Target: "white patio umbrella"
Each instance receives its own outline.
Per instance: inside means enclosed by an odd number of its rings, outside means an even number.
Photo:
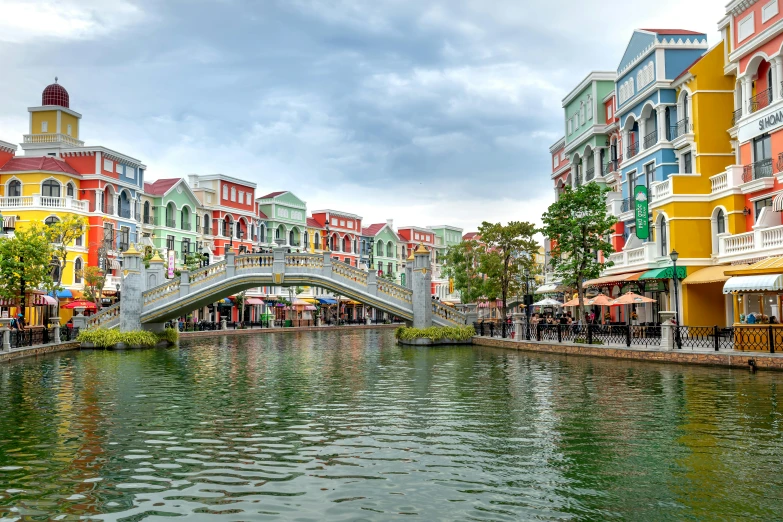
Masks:
[[[530,306],[541,306],[545,307],[549,306],[558,307],[562,307],[563,305],[564,304],[554,299],[548,298],[547,298],[540,301],[534,303]]]

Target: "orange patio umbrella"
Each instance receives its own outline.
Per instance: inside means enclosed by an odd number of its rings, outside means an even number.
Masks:
[[[615,301],[610,298],[604,294],[599,294],[599,295],[587,301],[587,305],[599,306],[603,307],[604,306],[612,306],[616,305]]]
[[[629,292],[614,300],[612,304],[615,305],[627,305],[648,303],[657,302],[653,299],[631,292]]]
[[[568,301],[561,306],[565,307],[575,307],[579,306],[580,302],[581,301],[577,298],[571,299],[573,300]],[[586,299],[585,304],[586,306],[588,303]]]

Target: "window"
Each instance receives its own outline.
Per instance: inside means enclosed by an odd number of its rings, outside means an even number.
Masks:
[[[778,0],[772,0],[762,8],[762,23],[765,23],[778,14]]]
[[[82,280],[83,263],[81,258],[77,258],[74,263],[74,284],[81,284]]]
[[[588,96],[587,101],[587,119],[589,120],[593,119],[593,107],[592,96]]]
[[[669,256],[666,225],[666,219],[662,216],[659,221],[659,226],[658,235],[660,239],[660,256]]]
[[[754,221],[758,221],[759,216],[761,212],[764,207],[772,207],[773,198],[765,198],[765,199],[754,201],[755,211],[755,217]]]
[[[569,135],[573,132],[572,127],[572,120],[570,119],[568,119],[567,124],[567,132]]]
[[[150,224],[151,223],[150,216],[150,205],[149,201],[145,201],[143,209],[143,219],[144,223]]]
[[[636,171],[632,171],[627,174],[627,178],[629,194],[629,198],[633,198],[636,184]]]
[[[340,220],[340,226],[345,228],[346,224],[345,220]]]
[[[48,121],[42,121],[41,124],[41,132],[45,133],[48,132]]]
[[[310,244],[310,241],[309,232],[305,231],[304,233],[304,237],[303,246],[309,248]]]
[[[376,255],[379,256],[383,256],[384,254],[383,243],[382,241],[378,241],[378,242],[376,245]]]
[[[104,246],[109,249],[113,249],[114,233],[113,227],[112,223],[104,223],[104,229],[103,234],[104,242]]]
[[[583,125],[585,122],[585,106],[584,102],[580,102],[579,117],[579,125]]]
[[[644,166],[646,185],[648,189],[651,187],[651,183],[656,180],[654,179],[655,173],[655,167],[654,163],[649,163]],[[633,196],[633,194],[630,195]],[[648,196],[649,198],[649,193]]]
[[[84,235],[79,235],[81,236],[76,237],[75,242],[75,246],[80,247],[82,247],[84,243]]]
[[[691,173],[693,172],[692,167],[692,154],[690,151],[683,154],[683,172],[686,173]]]
[[[753,139],[754,162],[758,162],[764,160],[771,159],[771,150],[770,137],[767,133],[763,135]]]
[[[388,242],[386,245],[386,257],[393,258],[394,256],[394,248],[392,243]]]
[[[249,192],[247,193],[246,194],[246,204],[248,205],[252,205],[252,196],[250,192]]]
[[[233,186],[231,189],[231,201],[234,202],[236,201],[236,190]]]
[[[223,190],[222,199],[224,200],[228,200],[228,187],[225,183],[223,186]]]
[[[174,250],[175,248],[175,239],[173,235],[167,235],[166,238],[166,248],[169,250]]]
[[[181,244],[181,251],[183,255],[183,259],[184,259],[186,255],[190,253],[190,247],[191,243],[189,238],[183,238]]]
[[[21,197],[21,182],[17,180],[12,180],[8,185],[8,197]]]
[[[128,250],[129,246],[129,234],[130,232],[129,227],[124,226],[120,228],[120,242],[119,249],[124,252],[124,251]]]
[[[738,36],[737,41],[740,42],[744,40],[750,36],[754,33],[754,13],[752,13],[742,20],[739,21],[738,26],[737,32]]]
[[[188,207],[184,207],[181,211],[180,221],[182,230],[191,230],[191,221]]]
[[[722,234],[726,232],[725,214],[723,210],[719,209],[716,217],[717,221],[717,233]]]
[[[244,193],[243,191],[239,191],[238,194],[238,201],[240,204],[244,203]]]
[[[349,229],[353,229],[353,221],[348,221],[347,224],[347,228]]]
[[[322,247],[320,233],[316,232],[314,238],[314,247],[319,250],[323,248]]]
[[[606,109],[606,114],[607,122],[611,120],[613,117],[613,109],[611,104],[609,104]]]
[[[208,214],[203,215],[203,233],[207,235],[211,234],[210,233],[210,219]]]
[[[43,182],[42,185],[42,196],[47,197],[60,198],[60,185],[57,181],[49,179]]]
[[[175,228],[175,213],[174,215],[175,209],[173,203],[169,203],[166,207],[166,221],[165,226],[171,228]]]
[[[51,216],[45,219],[45,224],[48,226],[50,226],[59,222],[60,221],[57,217]]]
[[[334,226],[338,226],[339,224],[339,220],[336,218],[331,218],[331,224]]]
[[[72,134],[72,126],[73,125],[69,124],[67,126],[67,135],[71,136]]]

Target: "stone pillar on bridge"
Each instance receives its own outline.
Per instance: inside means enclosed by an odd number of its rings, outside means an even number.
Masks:
[[[377,281],[377,272],[373,271],[374,270],[369,270],[367,275],[367,279],[368,293],[373,296],[378,296]]]
[[[234,277],[235,273],[235,257],[236,255],[234,251],[229,248],[225,252],[226,270],[226,274],[225,278],[228,279]]]
[[[156,250],[153,257],[149,260],[149,267],[144,271],[145,279],[143,287],[148,290],[164,283],[165,281],[165,262]]]
[[[412,273],[414,262],[414,254],[412,250],[409,256],[406,260],[405,269],[405,286],[409,289],[413,289],[413,280]]]
[[[180,298],[185,297],[190,294],[190,286],[189,271],[184,267],[181,271],[180,279],[179,296]]]
[[[124,274],[121,281],[121,289],[122,303],[120,307],[120,316],[119,327],[121,332],[141,330],[141,318],[143,299],[142,295],[144,284],[142,280],[141,265],[142,254],[131,244],[128,250],[123,254],[124,258],[123,269]]]
[[[332,252],[328,251],[323,253],[324,258],[323,263],[322,276],[330,280],[332,276],[332,264],[331,253]]]
[[[408,269],[408,265],[412,264],[412,287],[413,327],[418,328],[427,328],[432,326],[431,272],[430,253],[424,246],[420,244],[413,253],[414,261],[406,263],[406,270]]]
[[[273,280],[276,285],[281,285],[284,281],[286,265],[285,256],[288,250],[287,248],[278,246],[273,248],[273,267],[272,265]]]

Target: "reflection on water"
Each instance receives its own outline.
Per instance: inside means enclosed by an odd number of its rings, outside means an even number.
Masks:
[[[783,514],[782,433],[778,386],[783,374],[646,364],[584,358],[541,356],[466,347],[427,349],[397,347],[392,332],[354,331],[185,340],[180,348],[122,352],[88,352],[53,355],[0,366],[0,520],[156,520],[189,514],[188,520],[374,520],[411,515],[423,520],[616,519],[652,520],[739,519],[773,520]]]

